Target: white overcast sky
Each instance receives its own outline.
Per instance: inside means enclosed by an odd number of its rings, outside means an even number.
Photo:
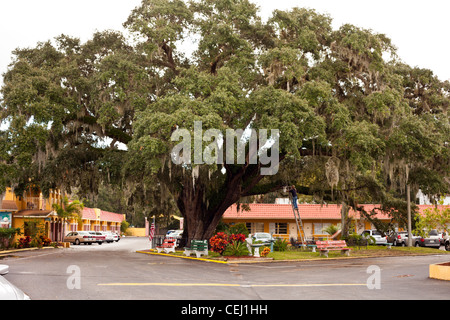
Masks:
[[[448,15],[450,11],[450,1],[442,0],[337,0],[250,0],[260,6],[260,15],[266,19],[274,9],[287,9],[298,6],[316,9],[319,13],[328,13],[333,19],[333,27],[336,29],[344,23],[348,23],[380,33],[386,34],[398,49],[398,55],[408,65],[431,69],[442,80],[450,80],[450,70],[449,55],[450,43],[449,39],[450,21]],[[127,18],[132,9],[140,4],[142,0],[0,0],[0,74],[4,73],[11,61],[12,51],[16,48],[34,47],[39,41],[43,42],[51,39],[63,33],[87,41],[96,30],[100,31],[108,29],[122,30],[122,24]]]

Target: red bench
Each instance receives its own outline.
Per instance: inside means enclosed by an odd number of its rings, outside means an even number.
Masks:
[[[175,252],[176,243],[176,239],[172,238],[166,238],[163,243],[162,245],[156,247],[157,250],[159,254],[160,253],[163,251],[167,253],[171,252]]]
[[[320,252],[320,256],[325,255],[327,258],[328,256],[329,251],[341,251],[341,254],[345,254],[346,256],[350,256],[349,255],[351,248],[348,248],[346,242],[343,240],[333,240],[331,241],[316,241],[317,248]]]

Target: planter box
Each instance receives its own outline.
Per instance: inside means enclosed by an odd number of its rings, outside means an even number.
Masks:
[[[450,261],[446,263],[438,264],[434,264],[429,266],[429,277],[434,279],[445,280],[450,281]]]

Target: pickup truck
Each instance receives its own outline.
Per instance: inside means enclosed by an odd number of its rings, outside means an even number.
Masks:
[[[443,241],[442,234],[438,233],[437,230],[430,230],[427,237],[421,237],[415,240],[415,246],[418,247],[418,246],[425,247],[431,247],[439,249]]]

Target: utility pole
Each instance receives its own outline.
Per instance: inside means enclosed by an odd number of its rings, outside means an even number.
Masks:
[[[407,242],[408,247],[411,247],[412,245],[412,234],[411,211],[411,205],[410,192],[409,173],[409,168],[408,164],[406,164],[405,169],[406,176],[406,180],[407,204],[407,216],[408,222],[407,220],[408,226],[408,244]]]

